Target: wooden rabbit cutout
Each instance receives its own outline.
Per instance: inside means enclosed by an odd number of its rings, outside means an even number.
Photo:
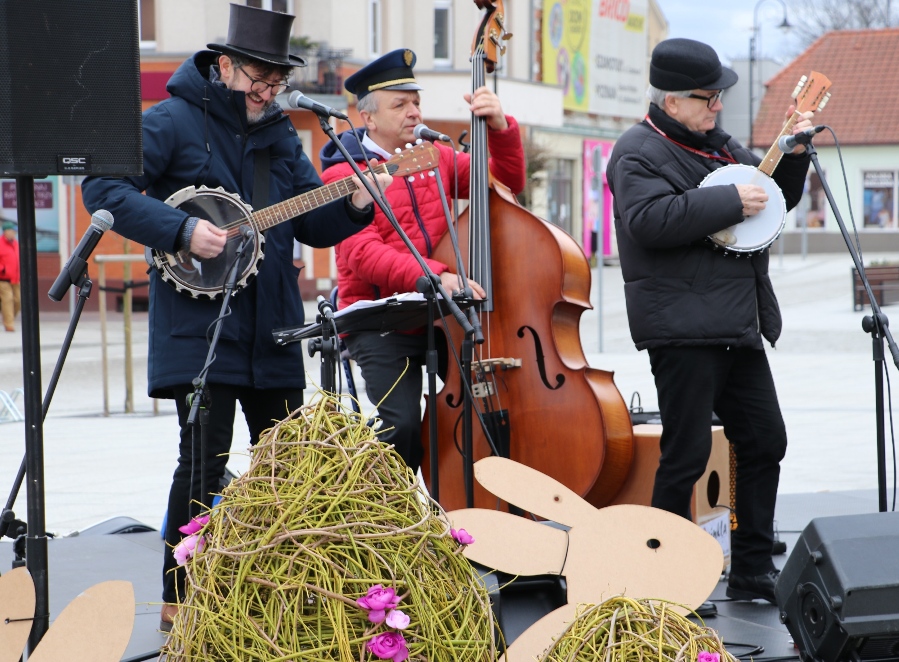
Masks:
[[[502,457],[486,457],[475,464],[476,480],[498,498],[541,517],[571,528],[565,531],[496,510],[464,509],[447,513],[454,529],[465,528],[476,540],[464,550],[469,560],[511,575],[565,575],[568,603],[543,617],[520,635],[507,650],[505,659],[510,662],[533,660],[542,653],[573,619],[578,603],[597,603],[616,595],[667,600],[695,610],[713,591],[723,568],[723,551],[713,537],[688,520],[662,510],[636,505],[618,505],[597,509],[557,481],[532,468]]]

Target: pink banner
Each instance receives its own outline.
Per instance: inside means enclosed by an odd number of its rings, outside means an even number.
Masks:
[[[603,256],[608,256],[613,253],[611,246],[612,198],[606,178],[606,165],[614,143],[606,141],[585,140],[583,155],[583,244],[588,257],[597,253],[601,242]]]

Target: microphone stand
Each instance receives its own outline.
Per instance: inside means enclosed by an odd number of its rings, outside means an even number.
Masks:
[[[811,137],[805,146],[822,184],[823,189],[833,212],[853,262],[867,293],[872,309],[872,315],[863,317],[862,326],[864,331],[872,335],[872,353],[875,366],[875,402],[879,511],[887,512],[887,498],[886,471],[883,374],[886,368],[883,343],[887,343],[895,365],[899,368],[899,350],[889,330],[889,319],[882,312],[865,273],[861,260],[841,216],[817,157],[817,151],[810,141]]]
[[[411,240],[401,227],[387,203],[382,199],[373,182],[364,176],[358,165],[339,139],[325,116],[317,115],[322,129],[344,157],[398,235],[419,264],[424,274],[424,286],[439,293],[455,318],[467,335],[475,333],[473,327],[455,301],[447,294],[438,277],[429,266]],[[429,334],[427,359],[428,369],[428,386],[431,411],[436,413],[436,353],[433,336],[435,332],[433,323],[429,323],[427,333]],[[432,414],[429,437],[431,460],[431,494],[435,501],[439,501],[439,483],[436,466],[437,449],[436,429]],[[426,297],[429,309],[428,316],[431,322],[435,316],[432,306],[436,304],[436,296]],[[432,381],[435,387],[432,392]],[[433,377],[431,371],[433,362]]]
[[[337,334],[331,334],[334,326],[334,310],[330,302],[320,295],[317,299],[319,313],[317,320],[321,329],[321,336],[310,339],[307,348],[309,356],[313,357],[317,352],[321,353],[320,377],[322,390],[337,395],[335,372],[337,361],[339,357],[339,340]]]
[[[228,274],[222,305],[217,319],[204,366],[197,377],[192,382],[195,391],[187,398],[191,407],[185,425],[192,429],[193,442],[196,441],[195,426],[199,417],[200,431],[200,502],[206,509],[212,504],[207,504],[208,495],[206,470],[207,432],[210,414],[211,397],[207,387],[206,376],[215,358],[215,350],[236,284],[240,263],[246,248],[251,244],[252,234],[246,234],[236,252],[231,269]]]

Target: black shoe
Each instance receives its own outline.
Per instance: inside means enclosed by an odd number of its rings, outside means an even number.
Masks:
[[[717,616],[718,611],[715,603],[711,601],[704,601],[695,611],[696,615],[702,618],[708,618]]]
[[[772,570],[764,574],[752,576],[739,575],[732,572],[729,577],[726,595],[734,600],[745,600],[764,599],[772,604],[776,604],[774,588],[780,570]]]

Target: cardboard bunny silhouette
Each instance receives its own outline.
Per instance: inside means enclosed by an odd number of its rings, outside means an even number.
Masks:
[[[711,594],[720,577],[724,553],[714,538],[690,521],[662,510],[637,505],[619,505],[598,509],[554,479],[532,468],[502,457],[487,457],[475,463],[475,478],[492,494],[535,515],[569,527],[568,532],[498,510],[464,509],[447,513],[454,529],[464,528],[476,541],[465,548],[465,556],[476,563],[513,575],[565,575],[568,604],[544,616],[520,635],[507,650],[505,657],[508,662],[531,661],[542,653],[573,619],[578,603],[598,603],[615,595],[668,600],[695,609]]]
[[[133,629],[135,606],[133,587],[128,581],[107,581],[91,587],[76,597],[57,617],[28,658],[28,662],[119,662],[126,649]],[[32,629],[35,612],[35,589],[30,573],[23,566],[0,576],[0,662],[18,662],[22,655]]]

